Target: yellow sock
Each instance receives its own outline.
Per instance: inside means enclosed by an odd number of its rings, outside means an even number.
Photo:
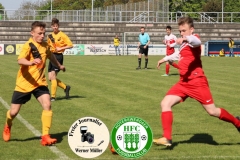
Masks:
[[[6,114],[6,124],[9,126],[13,125],[12,124],[12,122],[14,118],[12,118],[10,114],[10,110],[8,110]]]
[[[55,97],[54,98],[56,97],[57,83],[56,78],[55,80],[51,80],[51,97]]]
[[[42,113],[42,118],[41,116],[42,124],[42,135],[46,135],[50,133],[49,132],[51,126],[52,118],[52,113],[53,115],[52,110],[48,111],[49,110],[43,110]]]
[[[56,78],[57,82],[57,86],[58,86],[63,89],[66,89],[66,86],[61,80],[57,79]]]

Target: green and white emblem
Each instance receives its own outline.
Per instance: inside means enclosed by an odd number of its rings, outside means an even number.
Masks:
[[[143,120],[137,117],[125,117],[116,123],[112,131],[111,135],[111,139],[112,145],[116,152],[123,157],[128,158],[137,158],[142,156],[147,153],[150,149],[152,144],[153,136],[152,131],[149,125]]]

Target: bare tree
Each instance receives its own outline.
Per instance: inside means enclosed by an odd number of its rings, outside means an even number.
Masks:
[[[18,19],[25,20],[32,20],[36,18],[34,18],[36,15],[36,9],[38,9],[38,7],[39,7],[37,2],[25,1],[23,2],[22,2],[18,10],[16,10],[12,16],[8,18],[15,20],[20,20]]]

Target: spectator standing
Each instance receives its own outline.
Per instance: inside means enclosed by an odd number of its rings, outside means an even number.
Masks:
[[[114,45],[115,51],[116,56],[119,56],[117,55],[121,56],[120,51],[120,38],[119,40],[118,35],[116,35],[113,41],[114,41]]]
[[[234,40],[231,38],[229,38],[229,57],[234,57],[233,46],[234,48]]]

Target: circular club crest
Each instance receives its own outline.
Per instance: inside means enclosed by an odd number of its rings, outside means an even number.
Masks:
[[[74,122],[70,128],[68,132],[68,142],[71,149],[74,153],[81,157],[86,158],[94,158],[102,154],[107,148],[109,144],[109,141],[110,137],[108,129],[104,123],[102,121],[97,118],[91,117],[83,117]]]
[[[125,158],[137,158],[142,156],[147,153],[150,149],[152,144],[153,136],[152,131],[149,125],[143,120],[137,117],[126,117],[117,122],[113,128],[111,135],[111,142],[114,149],[118,154]]]
[[[8,45],[6,48],[6,52],[9,53],[13,53],[14,51],[14,46],[12,45]]]

